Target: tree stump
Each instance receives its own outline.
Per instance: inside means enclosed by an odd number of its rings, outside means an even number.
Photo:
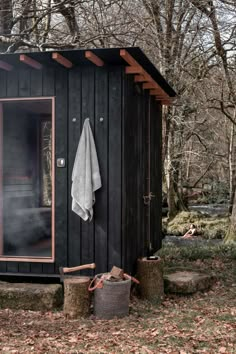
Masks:
[[[138,260],[137,265],[137,277],[140,282],[139,288],[141,297],[155,303],[159,303],[163,300],[164,296],[164,291],[163,268],[163,261],[159,258],[156,260],[149,260],[145,257]]]
[[[64,280],[64,313],[67,317],[75,319],[81,317],[86,317],[90,315],[90,294],[88,289],[90,282],[90,277],[69,277]]]

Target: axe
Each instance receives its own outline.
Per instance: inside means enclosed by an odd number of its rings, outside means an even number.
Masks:
[[[63,282],[64,278],[64,274],[67,273],[73,272],[86,269],[95,269],[96,267],[95,263],[90,263],[92,264],[86,264],[78,266],[67,268],[69,267],[59,267],[60,277],[61,282]]]

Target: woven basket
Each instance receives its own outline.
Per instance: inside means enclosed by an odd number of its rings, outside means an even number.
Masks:
[[[96,288],[94,292],[94,315],[99,318],[104,319],[111,319],[115,317],[119,317],[120,318],[129,315],[129,305],[130,295],[131,279],[122,281],[114,282],[107,280],[103,280],[103,288]],[[98,282],[102,274],[98,274],[96,282]]]

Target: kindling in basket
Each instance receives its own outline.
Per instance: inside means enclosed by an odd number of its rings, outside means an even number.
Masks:
[[[125,273],[121,269],[117,267],[113,267],[110,273],[99,274],[94,277],[89,286],[89,291],[94,291],[94,315],[99,318],[106,319],[110,319],[116,317],[123,317],[128,315],[129,311],[130,290],[131,286],[131,280],[139,284],[139,281]]]

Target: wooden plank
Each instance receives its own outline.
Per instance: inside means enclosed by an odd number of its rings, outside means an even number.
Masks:
[[[27,262],[19,262],[19,272],[22,273],[30,273],[31,271],[30,264]]]
[[[18,97],[18,71],[11,71],[13,72],[9,72],[7,76],[7,97]]]
[[[6,97],[7,91],[7,73],[4,71],[0,71],[0,96],[1,98]]]
[[[121,49],[120,52],[120,56],[131,66],[139,66],[139,63],[129,54],[127,50],[123,49]]]
[[[150,217],[151,223],[150,230],[151,228],[151,238],[154,251],[161,248],[162,236],[162,172],[162,168],[161,164],[162,158],[162,114],[161,105],[156,102],[153,97],[151,100],[151,117],[151,137],[150,135],[151,143],[151,191],[155,197],[151,201],[151,213]]]
[[[67,130],[68,108],[67,91],[68,81],[67,70],[61,69],[57,70],[56,81],[56,121],[55,144],[55,154],[56,158],[66,158],[66,165],[62,168],[56,168],[55,173],[55,221],[56,219],[55,228],[55,244],[56,266],[56,272],[60,266],[67,266],[67,231],[68,233],[67,224],[67,195],[68,191],[67,172]]]
[[[19,58],[20,61],[33,68],[38,70],[42,69],[42,64],[28,56],[23,54],[21,54]]]
[[[142,87],[144,90],[147,89],[153,89],[158,88],[158,85],[154,83],[150,82],[146,82],[148,83],[144,83],[142,86]]]
[[[122,92],[121,67],[113,67],[109,74],[109,133],[108,152],[109,150],[108,163],[109,167],[108,188],[108,200],[109,204],[108,225],[109,242],[108,251],[108,269],[111,269],[113,265],[120,267],[122,255],[121,254],[122,249],[121,246],[121,192],[122,184],[121,186],[122,166],[121,158],[122,146],[121,124],[122,104]]]
[[[76,67],[71,69],[69,73],[69,116],[68,133],[69,137],[68,154],[68,266],[71,267],[76,266],[81,264],[81,218],[76,214],[72,210],[71,185],[71,179],[74,162],[79,141],[81,132],[81,68]]]
[[[140,99],[141,97],[134,84],[132,78],[128,77],[126,79],[125,93],[126,97],[125,103],[126,105],[126,111],[123,124],[124,128],[123,161],[124,179],[122,185],[123,195],[122,204],[122,210],[125,210],[124,221],[124,237],[122,241],[124,257],[124,267],[126,272],[133,272],[136,261],[139,251],[139,242],[141,230],[140,231],[139,204],[140,195],[139,192],[139,185],[140,173],[139,169],[140,159],[140,152],[141,146],[139,140],[139,130],[141,117],[140,104]]]
[[[30,273],[37,274],[42,274],[42,263],[29,263],[30,267]]]
[[[0,102],[0,255],[3,255],[4,249],[4,243],[3,224],[3,179],[3,118],[4,120],[3,113],[3,104],[4,103]]]
[[[134,78],[134,82],[144,82],[148,80],[142,75],[135,75]]]
[[[0,272],[4,272],[4,274],[7,270],[7,262],[1,261],[0,262]]]
[[[43,73],[43,96],[54,96],[55,94],[55,70],[51,68],[44,68]]]
[[[42,266],[42,273],[45,274],[54,274],[55,272],[55,265],[51,263],[44,263]]]
[[[95,138],[98,157],[102,182],[102,188],[96,192],[95,215],[95,253],[96,273],[102,273],[108,271],[107,267],[108,237],[107,221],[108,219],[108,205],[107,201],[108,195],[108,118],[108,73],[106,68],[102,69],[96,70],[95,83]]]
[[[95,67],[85,67],[82,72],[82,113],[82,123],[81,128],[83,123],[86,118],[89,118],[92,131],[94,132],[94,77]],[[82,221],[81,228],[81,264],[92,263],[94,262],[94,219],[90,222],[86,222]],[[89,270],[87,271],[82,271],[81,274],[93,274],[93,271]]]
[[[30,92],[31,96],[35,97],[44,95],[43,94],[43,71],[39,70],[31,70],[30,73]]]
[[[26,97],[30,96],[30,70],[28,69],[22,69],[24,70],[19,70],[19,96],[22,97]]]
[[[120,56],[131,66],[130,69],[126,68],[126,73],[133,73],[131,72],[135,69],[131,69],[132,67],[135,68],[135,67],[138,68],[138,67],[142,69],[142,74],[148,82],[155,84],[160,90],[163,95],[167,98],[169,97],[168,95],[158,84],[142,67],[128,52],[127,50],[123,49],[121,49],[120,52]]]
[[[58,63],[66,68],[72,68],[73,65],[71,61],[70,61],[66,58],[60,54],[56,52],[54,53],[52,53],[52,59],[53,59],[58,62]]]
[[[91,51],[85,51],[85,58],[86,58],[97,66],[100,66],[98,67],[104,66],[104,61],[101,59]]]
[[[150,95],[157,96],[160,98],[163,98],[164,99],[168,97],[164,95],[161,90],[157,88],[158,89],[151,89],[150,91]]]
[[[19,272],[18,263],[16,262],[10,261],[6,263],[8,264],[7,265],[6,272],[13,273],[17,273]]]
[[[147,167],[147,118],[149,102],[150,97],[148,92],[145,91],[143,94],[142,101],[142,150],[141,157],[142,163],[141,161],[140,167],[142,172],[140,178],[141,178],[140,185],[141,183],[140,189],[141,187],[140,195],[142,196],[141,207],[141,214],[140,218],[142,234],[141,232],[141,246],[140,253],[141,251],[141,256],[146,256],[147,248],[147,220],[146,216],[147,212],[147,205],[144,204],[144,200],[143,197],[146,193],[146,189]]]
[[[8,63],[4,61],[0,60],[0,69],[7,71],[11,71],[13,70],[13,66]]]
[[[139,66],[132,66],[128,67],[128,65],[125,69],[125,73],[128,74],[141,74],[143,73],[143,69]]]

